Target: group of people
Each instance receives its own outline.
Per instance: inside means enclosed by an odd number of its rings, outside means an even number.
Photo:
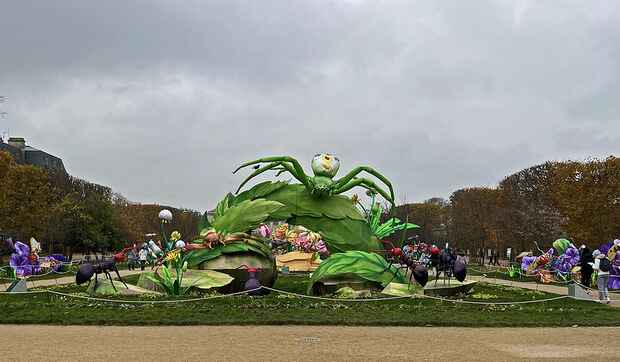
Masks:
[[[135,270],[139,267],[143,272],[146,266],[151,263],[156,259],[156,256],[152,255],[149,245],[150,241],[148,243],[144,243],[139,249],[134,243],[133,247],[128,249],[125,254],[126,254],[128,269],[131,270]]]

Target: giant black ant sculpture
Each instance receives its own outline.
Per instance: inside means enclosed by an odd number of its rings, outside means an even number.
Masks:
[[[111,271],[115,272],[119,280],[124,284],[127,289],[129,289],[127,285],[121,277],[116,265],[116,261],[114,258],[107,260],[103,260],[99,261],[95,257],[95,263],[90,263],[90,262],[83,264],[80,266],[76,275],[76,284],[79,285],[83,284],[87,282],[90,284],[93,274],[95,277],[95,285],[93,291],[98,287],[97,283],[99,274],[105,274],[110,281],[115,291],[117,291],[112,278],[110,274]]]
[[[411,272],[409,276],[409,282],[412,283],[412,278],[423,287],[428,283],[428,270],[425,264],[406,256],[401,248],[394,246],[390,241],[382,241],[386,247],[384,250],[377,250],[385,253],[385,257],[389,263],[385,271],[391,270],[392,265],[396,265],[397,272],[394,273],[394,277],[390,282],[395,278],[397,273],[404,268],[405,275],[409,274],[407,270],[411,269]]]
[[[450,281],[450,278],[454,276],[459,282],[464,282],[467,272],[465,263],[457,259],[450,248],[445,248],[439,253],[438,264],[434,265],[436,273],[435,278],[435,287],[441,275],[443,275],[443,283],[445,284],[447,280],[449,285]]]

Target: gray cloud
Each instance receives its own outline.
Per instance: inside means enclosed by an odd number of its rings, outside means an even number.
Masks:
[[[307,166],[314,152],[331,151],[340,154],[343,172],[361,164],[370,164],[394,180],[401,201],[413,201],[435,196],[447,196],[458,187],[494,184],[513,171],[550,159],[580,159],[618,154],[620,147],[611,135],[620,133],[620,6],[615,2],[564,2],[562,8],[551,2],[517,1],[442,2],[290,1],[115,1],[88,4],[82,1],[42,2],[19,1],[2,5],[0,75],[0,93],[9,99],[2,107],[8,113],[0,127],[62,157],[72,174],[110,186],[134,201],[169,203],[199,209],[209,208],[243,179],[229,172],[240,162],[266,155],[292,154]]]

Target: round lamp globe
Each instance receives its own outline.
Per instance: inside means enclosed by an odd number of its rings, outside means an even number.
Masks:
[[[173,216],[171,211],[166,209],[164,209],[159,212],[159,219],[163,220],[161,221],[165,221],[169,222],[171,221]]]

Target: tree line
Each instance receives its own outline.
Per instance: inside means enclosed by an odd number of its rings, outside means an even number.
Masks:
[[[505,252],[506,248],[512,248],[513,253],[534,249],[536,241],[541,248],[549,247],[557,238],[568,238],[576,242],[596,246],[620,237],[620,158],[610,157],[604,160],[593,159],[586,162],[549,162],[522,170],[505,178],[495,187],[478,187],[464,188],[453,192],[449,199],[434,198],[423,202],[397,206],[386,217],[395,216],[419,225],[420,229],[409,232],[407,236],[418,235],[420,241],[441,245],[448,241],[452,246],[473,251],[490,248]],[[158,211],[165,206],[132,203],[107,187],[64,174],[45,170],[34,166],[17,164],[8,153],[0,152],[0,234],[24,241],[34,237],[42,242],[45,251],[70,255],[74,252],[90,252],[118,250],[127,245],[144,241],[146,233],[159,233]],[[187,240],[196,234],[201,215],[195,211],[167,207],[176,215],[170,228],[179,230]]]
[[[69,256],[76,252],[95,252],[119,250],[125,246],[143,242],[147,233],[159,233],[158,212],[165,206],[135,204],[113,192],[111,188],[93,183],[59,172],[44,169],[34,166],[17,164],[8,152],[0,152],[0,235],[27,242],[32,236],[42,243],[44,251],[50,253],[59,252]],[[166,207],[175,215],[171,227],[182,232],[186,238],[195,235],[201,215],[195,211]]]
[[[479,187],[463,188],[452,193],[449,200],[433,199],[424,202],[398,206],[393,213],[402,219],[406,218],[422,227],[408,234],[417,233],[423,242],[447,242],[456,247],[466,249],[476,253],[481,249],[497,249],[503,256],[507,248],[512,248],[514,254],[523,251],[536,250],[536,243],[543,249],[551,246],[552,242],[559,238],[568,238],[578,245],[583,244],[595,247],[620,237],[620,158],[610,157],[603,160],[593,159],[583,162],[548,162],[519,171],[505,178],[495,187]]]

